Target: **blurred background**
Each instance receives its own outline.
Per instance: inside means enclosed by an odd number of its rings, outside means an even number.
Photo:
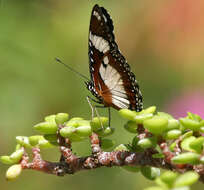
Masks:
[[[114,22],[116,39],[121,50],[135,73],[144,97],[144,107],[156,105],[158,110],[169,112],[177,118],[184,116],[187,111],[191,111],[204,117],[204,45],[204,23],[204,0],[168,0],[164,1],[158,0],[153,1],[149,0],[111,0],[107,1],[81,0],[43,0],[0,0],[0,125],[0,155],[12,153],[15,146],[15,135],[30,135],[37,134],[32,130],[33,125],[43,120],[44,116],[60,112],[67,112],[72,116],[80,116],[88,119],[92,116],[85,96],[90,95],[81,79],[76,75],[54,61],[54,57],[58,56],[65,62],[83,74],[89,76],[88,61],[88,32],[90,16],[92,8],[96,3],[106,8],[112,16]],[[152,184],[139,174],[130,173],[118,168],[103,168],[86,172],[80,172],[72,176],[66,176],[62,178],[33,171],[25,171],[15,182],[7,182],[4,177],[7,166],[0,164],[0,184],[2,189],[12,189],[19,190],[26,189],[33,190],[38,188],[53,190],[75,189],[91,190],[96,188],[100,190],[105,189],[141,189]],[[122,126],[124,121],[119,118],[117,112],[112,110],[112,126],[118,129],[112,137],[118,143],[128,143],[133,136],[125,132]],[[74,151],[81,155],[86,155],[90,153],[88,141],[74,144]],[[43,158],[56,161],[59,155],[58,150],[53,149],[43,152]],[[196,184],[193,189],[201,189],[201,184]],[[100,110],[101,115],[106,115],[108,111]]]

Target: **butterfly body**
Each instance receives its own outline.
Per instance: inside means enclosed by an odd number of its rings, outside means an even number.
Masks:
[[[102,7],[95,5],[92,11],[90,24],[89,35],[89,55],[90,69],[91,81],[86,84],[89,91],[98,99],[100,103],[107,107],[112,107],[116,109],[127,108],[132,110],[141,111],[142,109],[142,96],[137,82],[134,75],[131,71],[130,67],[118,48],[113,31],[114,28],[112,20],[106,10]]]

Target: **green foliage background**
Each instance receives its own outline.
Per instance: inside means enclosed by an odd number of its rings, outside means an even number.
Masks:
[[[193,92],[198,89],[203,91],[204,70],[203,61],[204,57],[202,44],[204,40],[203,34],[204,28],[201,21],[204,16],[204,7],[201,0],[194,4],[190,1],[159,1],[129,0],[125,1],[117,0],[106,1],[62,0],[57,1],[51,0],[0,0],[0,125],[0,155],[13,151],[16,135],[29,135],[34,134],[32,126],[42,120],[45,115],[61,112],[67,112],[72,116],[81,116],[85,118],[91,118],[90,110],[85,97],[89,94],[82,80],[74,74],[68,71],[62,66],[55,63],[54,57],[58,56],[69,65],[89,77],[88,60],[88,32],[91,9],[95,3],[105,7],[111,14],[114,22],[116,38],[120,48],[131,66],[138,80],[143,93],[145,106],[157,105],[159,110],[168,111],[169,100],[174,100],[182,92]],[[62,178],[31,171],[24,171],[22,176],[16,182],[5,182],[4,177],[7,166],[0,164],[0,183],[2,189],[47,189],[51,190],[58,189],[84,189],[141,189],[151,184],[143,176],[126,172],[118,168],[103,168],[87,172],[82,172]],[[122,127],[123,122],[118,116],[116,111],[112,111],[112,125],[117,129],[113,137],[117,143],[127,143],[130,136]],[[90,151],[87,143],[74,144],[75,151],[82,155],[88,155]],[[59,155],[57,149],[44,152],[44,159],[56,161]],[[201,189],[201,185],[197,184],[193,189]],[[100,110],[101,115],[108,113],[104,110]]]

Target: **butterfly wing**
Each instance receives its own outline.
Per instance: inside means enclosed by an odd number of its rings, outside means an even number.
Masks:
[[[121,53],[115,41],[115,37],[113,31],[114,30],[113,23],[110,16],[104,8],[97,5],[95,5],[92,11],[90,24],[89,35],[89,55],[90,67],[91,81],[93,82],[93,86],[98,95],[102,99],[105,106],[109,106],[113,107],[117,109],[126,108],[133,110],[140,111],[142,110],[142,96],[137,82],[135,78],[135,75],[131,72],[130,67],[124,57]]]

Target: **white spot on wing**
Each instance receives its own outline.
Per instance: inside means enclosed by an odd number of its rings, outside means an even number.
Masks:
[[[108,65],[109,61],[108,57],[106,55],[103,60],[105,65]]]
[[[105,15],[103,15],[104,21],[107,22],[107,17],[106,19]]]
[[[112,103],[120,108],[127,108],[130,106],[126,104],[117,99],[114,99],[113,97],[112,102]]]
[[[105,67],[102,65],[100,66],[99,71],[100,74],[102,79],[112,95],[112,103],[118,107],[121,108],[128,108],[130,103],[130,102],[127,95],[123,85],[123,81],[120,75],[115,68],[114,68],[108,64],[108,56],[104,57],[104,63],[107,62],[107,67]],[[107,57],[107,61],[106,59]]]
[[[101,37],[99,36],[94,35],[90,32],[89,38],[95,48],[101,52],[105,53],[110,49],[109,44],[108,42]]]
[[[101,18],[98,12],[94,11],[93,13],[94,17],[95,15],[96,17],[100,22]]]

